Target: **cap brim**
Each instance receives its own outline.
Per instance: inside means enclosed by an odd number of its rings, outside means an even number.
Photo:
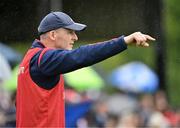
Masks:
[[[81,31],[85,29],[87,26],[85,24],[75,23],[74,24],[63,27],[65,28],[77,31]]]

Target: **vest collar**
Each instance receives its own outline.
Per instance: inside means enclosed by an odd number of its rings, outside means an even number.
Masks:
[[[45,48],[45,45],[41,42],[39,41],[41,40],[35,39],[32,44],[31,48],[37,48],[37,47],[41,48]]]

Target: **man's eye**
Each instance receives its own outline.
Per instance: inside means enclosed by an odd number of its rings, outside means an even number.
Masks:
[[[73,34],[75,32],[71,30],[68,31],[69,34]]]

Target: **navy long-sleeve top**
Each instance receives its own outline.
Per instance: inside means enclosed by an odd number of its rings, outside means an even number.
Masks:
[[[39,57],[42,51],[43,50],[41,50],[33,56],[33,57],[30,62],[30,74],[33,81],[39,86],[45,89],[50,89],[54,87],[59,81],[60,77],[58,76],[61,74],[67,73],[84,67],[92,65],[106,59],[115,55],[127,49],[127,46],[124,41],[124,36],[120,36],[122,37],[117,38],[107,41],[99,43],[81,46],[81,47],[72,50],[56,49],[52,49],[45,52],[41,58],[39,64],[38,63]],[[35,40],[33,43],[31,48],[35,48],[37,47],[42,48],[42,49],[46,47],[38,40]]]

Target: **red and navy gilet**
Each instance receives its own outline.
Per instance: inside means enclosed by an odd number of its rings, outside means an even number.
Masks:
[[[38,52],[42,49],[42,51],[39,58],[39,63],[42,56],[48,48],[33,48],[28,51],[19,67],[18,82],[17,92],[16,101],[16,126],[19,127],[65,127],[64,102],[64,82],[62,76],[63,75],[60,75],[60,79],[57,85],[53,88],[49,90],[44,89],[39,86],[34,82],[33,81],[30,75],[30,61],[33,56]]]

